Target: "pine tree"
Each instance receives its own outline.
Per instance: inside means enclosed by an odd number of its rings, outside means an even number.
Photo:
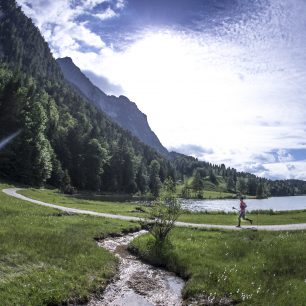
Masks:
[[[84,161],[83,165],[84,173],[83,179],[85,180],[85,188],[89,190],[95,190],[97,191],[101,189],[101,177],[103,173],[103,169],[108,160],[108,153],[106,149],[102,147],[102,146],[97,139],[90,139],[87,144],[85,148],[85,154]]]
[[[157,160],[153,160],[150,164],[150,178],[149,185],[151,192],[154,196],[158,196],[162,185],[159,175],[160,165],[158,161]]]
[[[42,186],[51,175],[52,169],[52,155],[54,154],[51,146],[45,135],[47,117],[43,106],[48,98],[46,93],[37,94],[31,90],[21,89],[20,93],[25,101],[25,105],[21,113],[21,117],[23,126],[23,130],[21,136],[21,141],[19,144],[19,150],[16,163],[19,165],[19,176],[23,182],[29,183],[38,186]]]

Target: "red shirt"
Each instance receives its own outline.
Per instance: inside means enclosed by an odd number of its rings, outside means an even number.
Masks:
[[[245,202],[242,200],[240,200],[240,210],[244,212],[247,206]]]

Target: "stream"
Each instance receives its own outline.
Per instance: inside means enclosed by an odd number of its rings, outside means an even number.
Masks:
[[[135,233],[130,234],[120,237],[108,238],[98,243],[100,247],[102,247],[114,253],[119,259],[119,266],[118,273],[112,282],[106,288],[101,298],[93,298],[87,306],[104,306],[108,305],[115,306],[151,306],[155,305],[162,306],[177,306],[182,305],[181,291],[184,285],[184,281],[176,276],[172,273],[141,262],[137,257],[129,253],[127,249],[128,244],[136,237],[147,232],[145,231],[140,231]]]

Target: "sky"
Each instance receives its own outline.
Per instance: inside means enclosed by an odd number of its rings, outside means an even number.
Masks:
[[[273,179],[306,179],[306,0],[16,0],[27,16],[31,17],[49,44],[55,57],[71,57],[76,65],[98,86],[107,93],[117,95],[123,94],[136,103],[139,109],[146,114],[150,125],[165,147],[212,163],[221,164]]]

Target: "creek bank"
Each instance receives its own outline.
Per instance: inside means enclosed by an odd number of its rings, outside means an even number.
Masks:
[[[142,262],[135,256],[130,253],[127,249],[129,243],[135,238],[147,232],[143,230],[138,232],[116,237],[109,237],[97,243],[99,246],[105,248],[116,255],[119,260],[118,272],[112,282],[108,285],[103,293],[100,297],[93,298],[86,306],[103,306],[107,305],[114,306],[152,306],[156,305],[161,306],[176,306],[183,305],[181,294],[184,285],[184,281],[173,273],[162,269],[157,268]]]

